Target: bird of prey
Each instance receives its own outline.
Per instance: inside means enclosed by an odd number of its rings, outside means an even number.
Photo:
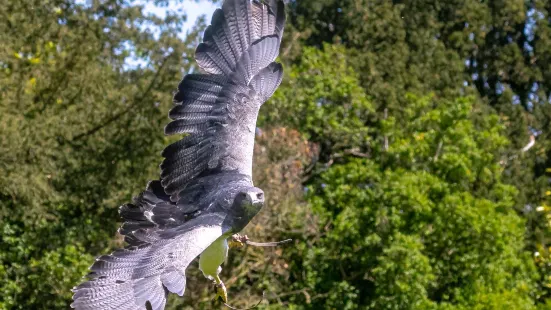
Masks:
[[[274,61],[278,55],[285,22],[284,4],[282,0],[225,0],[221,8],[214,12],[211,23],[205,31],[203,41],[196,49],[195,59],[202,72],[187,74],[180,83],[169,116],[172,120],[165,128],[166,135],[184,134],[182,139],[166,147],[163,152],[160,179],[149,182],[146,188],[133,202],[120,207],[120,214],[124,222],[119,230],[129,246],[96,258],[84,282],[74,288],[72,309],[164,309],[169,291],[183,296],[186,284],[186,268],[199,255],[199,267],[207,278],[216,283],[218,297],[226,303],[227,293],[219,274],[228,253],[228,239],[242,230],[264,205],[264,192],[254,186],[252,180],[252,161],[257,115],[262,104],[272,96],[282,80],[282,66]]]

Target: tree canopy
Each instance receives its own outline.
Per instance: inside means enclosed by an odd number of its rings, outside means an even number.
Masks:
[[[256,185],[266,190],[267,206],[244,231],[255,240],[295,239],[292,244],[272,249],[246,248],[232,251],[222,270],[232,306],[250,307],[266,294],[261,309],[551,309],[551,6],[546,0],[465,1],[405,0],[300,0],[287,4],[288,20],[280,58],[286,71],[282,86],[262,108],[259,118],[253,171]],[[117,234],[119,206],[143,190],[148,180],[158,178],[161,150],[171,141],[162,134],[174,91],[183,75],[196,69],[192,56],[206,22],[202,18],[189,33],[181,33],[186,11],[185,1],[177,1],[184,11],[169,11],[164,19],[144,12],[143,1],[95,0],[85,4],[76,0],[12,1],[0,7],[0,245],[0,309],[66,309],[72,295],[70,290],[86,272],[94,257],[124,245]],[[192,266],[184,299],[172,295],[167,309],[209,309],[215,307],[211,284]],[[150,1],[164,7],[171,1]]]

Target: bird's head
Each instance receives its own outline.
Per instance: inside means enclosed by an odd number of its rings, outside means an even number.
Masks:
[[[234,214],[236,220],[236,224],[234,228],[237,231],[239,231],[246,226],[249,221],[260,211],[264,204],[264,192],[260,189],[255,187],[251,187],[240,191],[236,194],[232,207],[232,210]]]

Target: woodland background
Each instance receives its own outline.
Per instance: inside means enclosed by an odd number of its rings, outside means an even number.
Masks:
[[[287,6],[288,18],[280,59],[286,69],[283,85],[261,110],[254,163],[255,183],[266,190],[267,206],[245,231],[255,240],[295,239],[293,244],[273,249],[246,248],[232,251],[222,273],[229,288],[231,304],[242,307],[254,305],[266,291],[261,309],[551,309],[551,2],[544,0],[347,0],[294,0]],[[170,12],[163,19],[143,12],[143,1],[119,0],[83,1],[63,0],[8,0],[0,5],[0,309],[67,309],[71,298],[70,289],[79,281],[96,256],[123,245],[116,233],[119,222],[117,208],[145,188],[147,181],[158,177],[161,150],[171,141],[162,134],[174,91],[183,74],[197,69],[193,61],[194,50],[210,17],[199,20],[189,32],[181,34],[186,11],[184,2],[170,1],[184,10]],[[168,309],[217,309],[211,284],[192,266],[184,299],[171,296]],[[157,0],[154,4],[167,7],[169,1]]]

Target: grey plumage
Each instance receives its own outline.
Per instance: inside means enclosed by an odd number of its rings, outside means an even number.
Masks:
[[[165,127],[165,134],[185,134],[182,139],[166,147],[162,154],[160,181],[151,181],[145,190],[131,203],[121,206],[120,214],[124,222],[119,230],[128,244],[126,248],[98,257],[91,267],[86,281],[74,288],[74,301],[71,306],[77,309],[146,309],[146,303],[153,309],[164,309],[168,292],[184,295],[186,283],[185,271],[189,264],[215,241],[240,231],[260,211],[264,200],[262,190],[254,187],[252,181],[252,161],[256,120],[261,105],[274,93],[282,79],[282,66],[274,62],[278,54],[285,20],[283,1],[225,0],[221,8],[214,12],[210,26],[206,29],[203,41],[196,49],[196,61],[205,73],[186,75],[179,85],[169,117],[173,120]]]
[[[165,127],[165,134],[178,134],[187,133],[192,135],[168,147],[163,153],[165,159],[162,164],[161,182],[173,201],[178,201],[180,192],[190,180],[209,169],[235,170],[251,176],[252,154],[252,147],[254,143],[254,129],[259,108],[264,101],[271,96],[281,81],[282,69],[279,65],[271,65],[272,71],[270,76],[267,71],[262,71],[274,61],[278,53],[285,19],[283,2],[271,1],[270,7],[257,1],[228,0],[223,3],[222,8],[215,11],[210,26],[206,29],[202,43],[198,47],[196,53],[196,61],[202,69],[211,74],[194,74],[186,76],[179,86],[179,90],[174,98],[175,106],[168,115],[174,120]],[[262,78],[267,77],[273,76],[273,81],[261,88],[255,87]]]

